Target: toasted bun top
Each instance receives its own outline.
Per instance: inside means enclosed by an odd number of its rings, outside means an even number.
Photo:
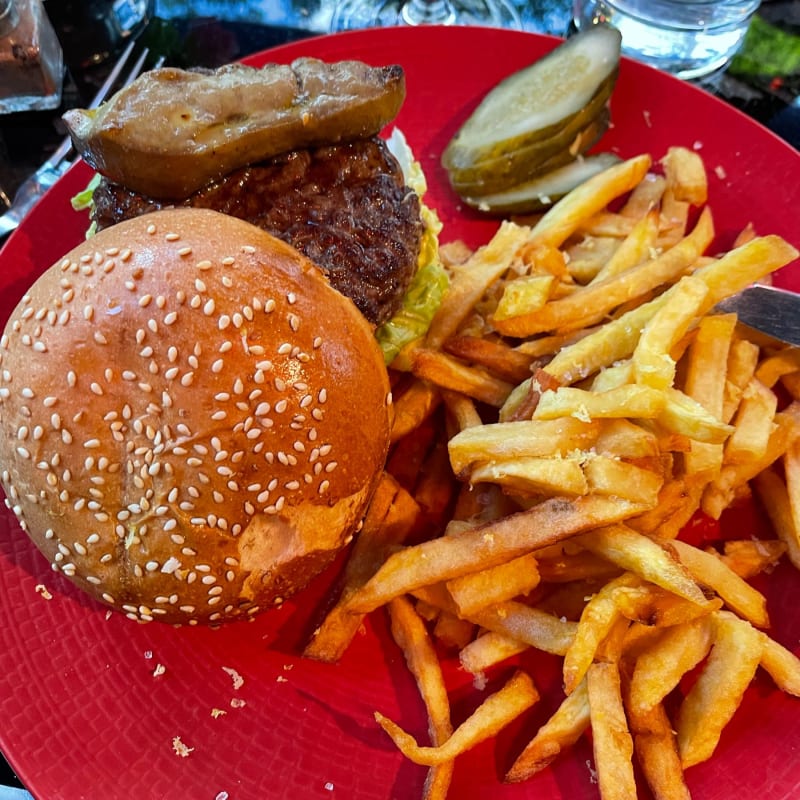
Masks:
[[[0,342],[0,476],[9,507],[54,568],[102,601],[136,618],[176,622],[217,621],[256,613],[301,588],[330,562],[360,521],[386,457],[389,434],[389,382],[372,330],[350,301],[331,288],[316,267],[290,247],[253,226],[214,211],[183,209],[156,212],[113,226],[78,246],[39,278],[13,312]]]

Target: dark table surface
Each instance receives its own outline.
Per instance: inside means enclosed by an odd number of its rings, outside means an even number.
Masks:
[[[150,49],[150,59],[163,56],[168,64],[179,66],[217,66],[279,44],[329,32],[331,0],[251,0],[247,3],[221,0],[152,0],[152,16],[137,38]],[[800,149],[800,0],[765,0],[741,52],[728,68],[699,82],[702,88],[732,104]],[[52,111],[0,116],[0,187],[11,196],[18,185],[56,148],[64,133],[59,117],[65,108],[87,105],[107,74],[112,58],[91,66],[82,65],[83,49],[88,46],[86,36],[69,32],[61,15],[66,7],[86,4],[50,1],[63,43],[67,67],[61,108]],[[526,30],[562,36],[570,33],[570,3],[556,0],[516,0]],[[0,800],[27,796],[13,774],[0,757]]]

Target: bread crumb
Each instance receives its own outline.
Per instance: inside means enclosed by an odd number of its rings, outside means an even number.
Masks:
[[[246,705],[246,701],[242,699],[238,698],[232,698],[229,705],[233,708],[241,708]]]
[[[211,711],[211,716],[216,719],[217,718],[226,714],[228,713],[225,710],[217,708],[213,708]]]
[[[175,736],[172,741],[172,746],[175,753],[177,755],[184,758],[188,757],[194,750],[183,743],[180,736]]]
[[[334,787],[333,783],[329,781],[325,783],[324,788],[325,790],[329,791],[333,791]]]
[[[162,675],[166,672],[166,668],[162,664],[158,663],[153,672],[153,677],[158,677]]]
[[[38,584],[35,586],[35,590],[44,600],[51,600],[53,596],[49,591],[44,584]]]
[[[239,674],[237,670],[229,667],[221,667],[227,674],[231,676],[233,682],[233,686],[234,690],[240,689],[244,682],[243,677]]]
[[[285,683],[289,680],[285,677],[280,675],[276,677],[276,682],[281,683]]]

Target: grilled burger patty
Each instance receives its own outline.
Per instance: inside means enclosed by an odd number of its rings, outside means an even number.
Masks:
[[[154,199],[102,179],[94,194],[93,219],[99,229],[147,212],[171,206],[190,206],[216,210],[252,223],[295,247],[322,268],[335,288],[352,299],[364,316],[375,325],[387,321],[398,309],[416,268],[423,231],[418,196],[406,186],[400,166],[381,138],[375,137],[344,144],[295,151],[237,170],[180,201]]]

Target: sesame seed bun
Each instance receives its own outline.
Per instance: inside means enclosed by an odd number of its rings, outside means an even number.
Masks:
[[[28,535],[57,570],[99,600],[137,619],[190,623],[241,618],[264,610],[300,589],[329,564],[357,527],[384,463],[389,442],[389,379],[370,327],[350,300],[333,290],[316,267],[295,250],[250,224],[211,210],[182,209],[155,212],[108,228],[71,251],[37,280],[13,312],[0,341],[0,476],[7,500]]]

